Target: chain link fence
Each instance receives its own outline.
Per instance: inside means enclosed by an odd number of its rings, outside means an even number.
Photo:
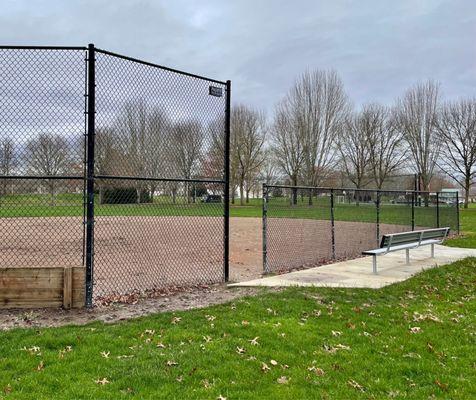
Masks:
[[[95,48],[90,47],[0,47],[1,96],[0,103],[0,267],[59,266],[86,266],[86,303],[119,295],[147,292],[166,287],[204,284],[224,281],[228,276],[228,234],[229,226],[228,191],[230,82],[223,82],[168,68]]]
[[[409,191],[371,190],[298,187],[279,185],[263,185],[263,268],[265,273],[280,272],[298,268],[320,265],[331,261],[359,257],[363,251],[379,246],[382,235],[419,229],[449,226],[453,232],[459,233],[459,213],[457,193],[433,193]]]

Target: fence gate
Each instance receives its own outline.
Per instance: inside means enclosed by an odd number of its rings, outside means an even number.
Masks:
[[[22,268],[27,275],[32,268],[78,267],[77,277],[85,278],[86,305],[134,293],[142,293],[170,286],[189,286],[228,280],[229,183],[229,128],[231,84],[175,70],[95,48],[89,47],[0,47],[0,86],[2,94],[0,109],[0,233],[1,237],[0,268]],[[83,286],[77,290],[77,296],[84,304]]]

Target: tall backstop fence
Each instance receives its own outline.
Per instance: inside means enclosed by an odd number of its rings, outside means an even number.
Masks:
[[[231,83],[195,75],[106,51],[90,45],[86,47],[0,47],[0,231],[0,269],[27,268],[83,268],[85,279],[85,304],[90,305],[95,301],[172,286],[186,286],[219,282],[228,280],[229,222],[229,152]]]
[[[358,257],[364,251],[379,245],[382,235],[419,229],[449,226],[453,232],[459,233],[459,201],[457,193],[434,193],[430,192],[304,187],[277,185],[263,185],[263,269],[265,273],[285,271],[296,268],[320,265],[330,261]]]

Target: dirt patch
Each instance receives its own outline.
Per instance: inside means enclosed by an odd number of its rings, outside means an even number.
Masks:
[[[277,291],[281,289],[248,288],[237,288],[229,289],[224,285],[213,285],[207,288],[197,289],[190,289],[184,292],[168,295],[164,295],[159,298],[152,298],[142,299],[134,304],[115,304],[104,307],[96,307],[90,310],[83,309],[77,310],[49,309],[11,310],[0,310],[0,330],[7,330],[16,328],[41,327],[53,327],[72,324],[81,325],[96,321],[102,321],[106,323],[112,323],[156,313],[172,311],[180,311],[206,307],[212,305],[230,302],[244,296],[253,296],[264,292]]]
[[[95,296],[102,296],[114,293],[126,293],[156,288],[202,284],[210,284],[223,281],[223,219],[215,217],[108,217],[98,216],[95,225]],[[82,219],[78,217],[28,218],[0,218],[0,267],[29,267],[80,266],[83,262],[83,228]],[[261,272],[261,218],[231,218],[230,277],[233,281],[257,277]]]

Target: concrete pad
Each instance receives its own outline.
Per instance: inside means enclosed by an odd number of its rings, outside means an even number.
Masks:
[[[372,274],[372,257],[370,256],[283,274],[237,283],[229,284],[228,287],[249,287],[262,286],[266,287],[289,286],[340,287],[365,288],[379,288],[402,281],[423,270],[454,262],[467,257],[476,257],[476,249],[459,248],[435,245],[435,258],[430,258],[430,246],[421,247],[410,251],[410,265],[405,264],[405,251],[392,252],[377,258],[377,264],[378,274]]]

